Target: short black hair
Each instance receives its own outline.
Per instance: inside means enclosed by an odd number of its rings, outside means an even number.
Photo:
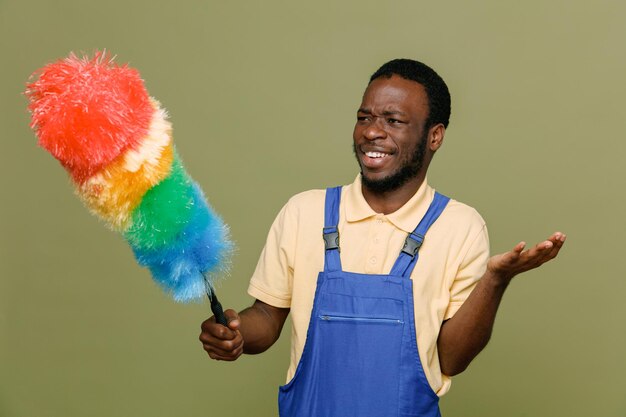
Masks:
[[[425,64],[418,61],[402,58],[404,59],[394,59],[382,65],[370,78],[370,83],[374,80],[381,77],[390,78],[395,74],[405,79],[414,81],[422,85],[425,89],[427,95],[429,108],[429,115],[424,126],[427,130],[434,125],[440,123],[448,127],[451,108],[451,100],[449,91],[447,86],[441,77],[431,68]]]

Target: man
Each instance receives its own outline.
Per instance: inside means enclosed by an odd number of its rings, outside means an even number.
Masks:
[[[248,291],[257,300],[240,314],[228,309],[229,328],[216,324],[212,318],[203,323],[200,339],[211,359],[235,361],[242,353],[261,353],[277,341],[288,313],[292,314],[292,355],[286,385],[279,389],[280,416],[439,416],[438,398],[450,388],[450,377],[463,371],[488,342],[500,300],[510,280],[519,273],[532,269],[557,256],[566,236],[558,232],[527,251],[522,241],[509,252],[488,258],[488,238],[483,220],[474,209],[436,193],[426,182],[426,172],[436,151],[441,147],[450,115],[450,96],[444,81],[429,67],[413,60],[399,59],[388,62],[372,75],[358,110],[354,134],[354,151],[361,171],[354,183],[341,189],[308,191],[293,197],[280,212],[271,229]]]

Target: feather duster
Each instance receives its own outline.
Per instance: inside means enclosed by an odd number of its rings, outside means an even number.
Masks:
[[[185,302],[198,299],[208,294],[217,317],[221,310],[213,290],[214,279],[228,268],[232,247],[227,226],[208,204],[199,186],[188,175],[172,142],[171,125],[159,102],[149,96],[138,71],[125,65],[118,65],[104,53],[97,52],[94,57],[78,57],[72,54],[35,72],[25,92],[32,117],[31,125],[39,140],[39,145],[53,155],[69,173],[77,194],[91,212],[103,219],[110,228],[121,233],[131,247],[139,264],[149,269],[158,285],[177,301]]]

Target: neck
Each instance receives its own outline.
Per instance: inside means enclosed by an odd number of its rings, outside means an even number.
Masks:
[[[362,184],[362,193],[367,203],[375,212],[387,215],[396,211],[409,201],[415,194],[425,180],[425,172],[418,174],[418,175],[401,186],[397,189],[383,192],[374,192]]]

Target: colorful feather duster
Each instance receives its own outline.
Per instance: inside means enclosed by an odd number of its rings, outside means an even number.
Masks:
[[[150,270],[156,282],[177,301],[184,302],[200,298],[207,292],[214,308],[221,309],[213,291],[214,279],[227,268],[232,248],[227,227],[207,203],[201,189],[187,174],[172,143],[171,126],[159,102],[149,96],[138,71],[125,65],[120,67],[104,53],[99,52],[92,58],[79,58],[74,55],[46,66],[35,73],[36,81],[29,83],[26,92],[32,117],[31,125],[39,139],[39,144],[57,159],[69,173],[78,195],[88,208],[115,230],[121,232],[132,248],[138,262]]]

